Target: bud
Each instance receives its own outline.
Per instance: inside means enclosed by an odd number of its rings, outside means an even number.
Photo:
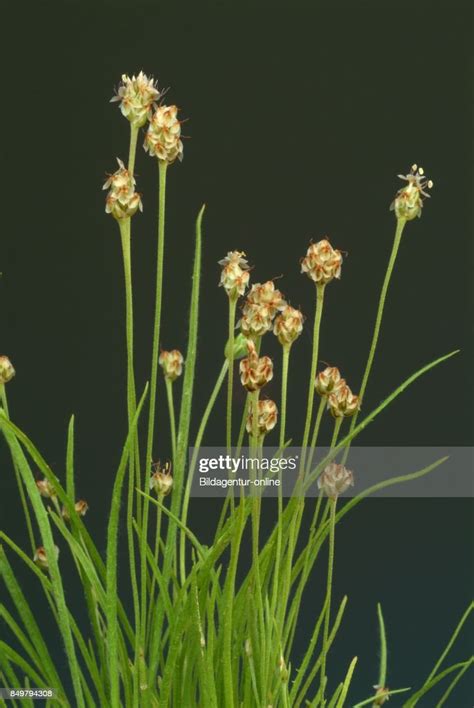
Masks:
[[[84,500],[78,500],[74,506],[76,513],[80,516],[85,516],[89,508],[88,503]],[[70,517],[69,513],[66,507],[62,506],[61,514],[65,521],[69,521]]]
[[[282,346],[290,346],[300,335],[303,328],[303,315],[301,311],[292,307],[287,305],[283,310],[276,318],[274,324],[273,331]]]
[[[182,162],[183,156],[183,144],[181,140],[181,124],[177,117],[178,108],[174,105],[168,106],[163,105],[157,107],[150,121],[144,143],[144,149],[149,155],[167,163],[171,164],[177,159]]]
[[[244,252],[233,251],[228,253],[226,257],[217,263],[223,267],[219,284],[226,290],[228,296],[232,299],[236,299],[244,293],[249,281],[250,275],[248,271],[249,267]]]
[[[46,554],[45,547],[41,546],[36,549],[33,559],[36,564],[39,567],[44,570],[48,570],[49,566],[48,560]],[[59,553],[59,549],[55,544],[54,546],[55,556],[58,560]]]
[[[137,210],[143,211],[143,208],[140,196],[135,190],[135,179],[130,174],[121,160],[117,158],[119,168],[114,174],[109,175],[102,189],[109,189],[106,200],[106,206],[105,211],[113,216],[117,219],[129,218],[135,214]]]
[[[155,102],[159,100],[160,96],[156,83],[152,77],[148,78],[141,70],[137,77],[133,76],[131,78],[125,74],[122,75],[122,82],[118,89],[117,93],[111,100],[111,102],[120,102],[120,109],[122,113],[130,122],[133,126],[138,128],[144,125],[147,119],[151,118],[152,108]]]
[[[247,338],[241,333],[236,337],[234,338],[233,355],[233,359],[236,360],[242,358],[247,352]],[[226,344],[225,350],[224,354],[227,359],[229,352],[229,340]]]
[[[240,361],[240,371],[241,383],[248,391],[252,392],[260,389],[273,378],[273,364],[270,358],[266,356],[259,358],[253,340],[248,340],[248,356]]]
[[[275,288],[274,281],[270,280],[262,284],[258,283],[253,285],[248,295],[243,309],[244,313],[259,308],[262,317],[266,317],[272,320],[279,311],[283,311],[287,305],[280,291]]]
[[[258,431],[259,435],[264,435],[271,431],[276,425],[278,417],[278,408],[274,401],[268,399],[258,400]],[[249,434],[253,432],[253,404],[250,408],[247,419],[246,429]]]
[[[281,682],[286,683],[287,682],[289,677],[289,673],[283,656],[281,654],[280,657],[278,661],[278,666],[280,674]]]
[[[317,374],[315,381],[315,388],[317,393],[321,396],[327,396],[338,388],[346,383],[342,377],[337,367],[328,367]]]
[[[339,250],[333,249],[327,238],[316,243],[310,244],[305,257],[301,261],[301,272],[307,274],[317,285],[326,285],[335,278],[340,279],[341,274],[342,256]]]
[[[45,477],[43,480],[37,480],[36,485],[41,496],[45,498],[52,498],[56,497],[56,493],[53,486],[51,484]]]
[[[354,480],[352,472],[342,465],[333,462],[327,466],[317,480],[318,488],[324,492],[330,498],[335,499],[341,494],[345,492],[350,486],[354,486]]]
[[[9,382],[15,375],[15,370],[7,356],[2,355],[0,358],[0,384],[5,384]]]
[[[162,351],[159,357],[159,363],[163,370],[165,378],[173,382],[182,374],[182,370],[184,359],[181,353],[177,349],[169,351]]]
[[[329,395],[328,401],[328,405],[332,414],[335,418],[342,417],[349,417],[355,414],[360,408],[360,402],[359,397],[353,394],[348,384],[342,383]]]
[[[376,691],[376,698],[373,704],[375,706],[380,706],[387,702],[390,697],[389,692],[389,688],[376,685],[372,686]]]
[[[166,496],[171,492],[173,484],[173,478],[171,474],[171,465],[168,461],[162,468],[160,462],[158,462],[153,466],[155,471],[153,473],[150,478],[150,490],[154,490],[159,496]]]
[[[394,200],[390,206],[390,210],[395,211],[396,218],[408,221],[421,216],[423,204],[423,197],[428,198],[431,196],[423,190],[426,188],[432,188],[433,182],[424,178],[424,172],[423,168],[413,164],[410,173],[406,175],[398,175],[399,178],[409,183],[399,190]]]

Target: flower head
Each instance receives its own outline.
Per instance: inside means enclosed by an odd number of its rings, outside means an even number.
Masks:
[[[150,121],[144,143],[144,148],[146,152],[162,161],[171,164],[177,159],[181,161],[183,157],[183,145],[181,139],[181,124],[177,117],[177,106],[173,105],[169,106],[162,105],[157,107]]]
[[[310,244],[305,257],[301,261],[301,272],[307,274],[317,285],[326,285],[335,278],[340,279],[341,274],[342,256],[340,251],[332,248],[331,244],[326,238],[316,243]]]
[[[395,213],[397,219],[411,220],[417,217],[421,217],[423,204],[423,197],[428,198],[431,196],[425,191],[425,188],[432,188],[433,182],[425,178],[423,168],[414,164],[407,175],[399,175],[397,176],[408,183],[398,191],[396,196],[390,207]]]
[[[319,477],[317,482],[318,488],[324,492],[329,497],[334,499],[346,491],[349,487],[354,485],[353,473],[341,464],[338,464],[333,462],[328,465]]]
[[[41,546],[36,549],[33,559],[36,564],[41,568],[45,570],[49,568],[48,558],[47,557],[45,547]],[[59,549],[55,544],[54,548],[56,559],[58,558],[59,554]]]
[[[144,125],[147,119],[151,117],[152,108],[159,99],[160,95],[156,83],[152,77],[148,77],[141,70],[137,77],[133,75],[131,78],[125,74],[122,75],[122,82],[119,87],[116,94],[111,100],[111,102],[120,102],[120,108],[123,115],[136,127],[140,127]]]
[[[81,499],[76,502],[74,506],[76,513],[80,516],[85,516],[89,508],[88,503],[84,500]],[[61,512],[62,516],[66,521],[70,521],[70,516],[67,508],[63,506]]]
[[[218,263],[222,268],[219,286],[224,287],[230,299],[236,299],[244,294],[248,284],[250,276],[249,271],[249,266],[244,252],[236,251],[230,251],[225,258],[221,259]]]
[[[344,417],[349,417],[355,414],[360,408],[360,401],[359,397],[353,394],[349,386],[345,383],[342,383],[329,394],[328,401],[328,405],[331,412],[335,418]]]
[[[259,435],[265,435],[273,429],[277,423],[278,415],[278,408],[274,401],[268,399],[258,400],[258,423],[257,421]],[[246,429],[248,433],[252,433],[253,427],[253,406],[250,406],[250,408],[246,424]]]
[[[244,337],[255,339],[262,336],[272,329],[272,320],[267,310],[257,305],[246,305],[244,308],[244,312],[238,324]]]
[[[150,478],[150,490],[154,490],[160,496],[166,496],[171,492],[173,484],[173,478],[171,474],[171,465],[168,461],[162,468],[160,461],[154,465],[154,471]]]
[[[273,378],[273,364],[271,359],[267,356],[259,357],[257,353],[255,345],[253,341],[249,339],[248,344],[248,356],[240,361],[240,371],[241,383],[248,391],[252,392],[260,389]]]
[[[47,498],[52,498],[56,497],[56,493],[53,487],[46,477],[44,479],[36,481],[36,485],[39,492],[42,497]]]
[[[259,308],[262,315],[273,319],[278,312],[284,310],[287,305],[280,291],[276,289],[273,281],[269,280],[262,284],[258,283],[254,284],[249,292],[243,309],[244,313],[256,307]]]
[[[159,357],[159,363],[163,370],[165,378],[166,378],[173,382],[181,375],[184,362],[183,355],[177,350],[176,349],[169,351],[162,351]]]
[[[346,383],[342,377],[338,368],[330,366],[317,374],[315,381],[315,389],[320,396],[327,396],[338,388]]]
[[[372,686],[376,691],[376,698],[373,705],[376,706],[380,706],[387,702],[390,697],[389,692],[389,688],[377,685]]]
[[[288,304],[276,318],[275,318],[273,330],[274,334],[278,337],[279,342],[284,346],[290,345],[299,337],[302,332],[303,326],[303,315],[301,311],[292,307]]]
[[[7,356],[1,355],[0,358],[0,384],[5,384],[9,382],[15,375],[15,370],[11,362]]]
[[[143,211],[140,195],[135,190],[135,180],[126,168],[123,162],[117,157],[119,168],[115,173],[108,175],[106,182],[105,182],[102,189],[109,189],[106,200],[106,205],[105,212],[111,214],[117,219],[129,218],[135,214],[137,210]]]

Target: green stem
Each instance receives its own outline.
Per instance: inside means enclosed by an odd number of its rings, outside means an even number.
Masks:
[[[149,415],[147,437],[146,455],[144,469],[143,489],[148,491],[147,485],[150,466],[153,461],[153,443],[154,439],[159,350],[161,321],[165,228],[166,183],[167,162],[158,160],[159,176],[157,258],[156,271],[155,310],[154,319],[151,370]],[[146,618],[146,581],[147,573],[146,550],[148,538],[149,502],[146,496],[143,500],[143,512],[141,542],[140,552],[141,576],[142,618]],[[173,463],[176,461],[176,436],[174,415],[170,414],[170,423],[172,427]],[[146,628],[142,620],[142,629],[141,641],[143,647],[146,643]],[[168,383],[172,384],[167,380],[167,388],[168,404],[172,395],[168,389]]]
[[[173,395],[173,382],[169,378],[165,378],[168,406],[170,422],[171,438],[173,463],[176,458],[176,421],[174,404]]]
[[[133,357],[133,299],[131,261],[131,242],[130,219],[118,220],[120,231],[123,257],[126,301],[126,333],[127,355],[127,400],[129,429],[131,429],[136,410],[136,400]],[[138,661],[140,633],[140,613],[135,556],[133,525],[133,507],[135,483],[135,465],[133,451],[129,461],[129,482],[127,504],[127,530],[130,570],[136,631],[135,659]],[[135,679],[134,686],[136,692],[137,683]]]
[[[312,357],[310,375],[308,387],[308,396],[306,418],[302,446],[302,464],[301,468],[304,472],[306,453],[306,447],[308,443],[310,429],[312,417],[315,390],[314,385],[318,359],[320,329],[322,316],[324,297],[325,285],[316,285],[316,308],[313,333]]]
[[[13,465],[21,501],[26,521],[29,539],[33,554],[36,550],[36,546],[31,517],[19,468],[14,457],[12,457]],[[7,419],[10,420],[7,396],[5,388],[5,384],[0,384],[0,396],[2,405]]]
[[[234,364],[234,350],[235,320],[237,300],[238,299],[230,297],[229,300],[229,312],[228,337],[227,352],[228,374],[227,408],[226,421],[226,442],[228,455],[231,453],[232,437],[232,408],[233,386]]]
[[[384,619],[380,603],[377,603],[377,613],[379,625],[380,639],[380,659],[379,672],[378,687],[384,689],[386,685],[387,665],[387,643]]]
[[[130,126],[130,135],[129,152],[128,169],[129,173],[133,176],[134,172],[136,153],[137,141],[138,133],[139,129],[131,123]]]
[[[335,419],[332,438],[331,442],[330,449],[333,449],[336,445],[339,433],[342,423],[344,419],[343,417],[338,417]]]
[[[321,693],[322,699],[321,703],[323,707],[325,703],[324,697],[326,684],[326,663],[328,650],[329,628],[333,578],[334,562],[335,534],[336,507],[337,499],[330,499],[330,524],[329,549],[327,586],[326,603],[322,653],[321,670]]]
[[[283,345],[282,366],[282,380],[281,399],[280,422],[280,431],[279,446],[281,450],[285,444],[286,421],[287,396],[288,374],[291,345]]]
[[[404,219],[398,219],[397,222],[393,245],[381,291],[371,345],[359,393],[360,403],[362,404],[371,371],[374,360],[382,322],[386,298],[390,282],[406,222]],[[350,434],[354,429],[357,422],[358,412],[356,412],[351,421],[350,430]],[[349,452],[350,446],[348,446],[345,452],[343,463],[347,460],[347,456]]]
[[[219,375],[204,412],[196,438],[185,491],[183,501],[181,520],[182,525],[186,527],[187,521],[187,517],[191,490],[197,458],[210,415],[213,409],[217,397],[227,373],[228,361],[225,361],[222,367]],[[182,584],[186,579],[185,565],[185,534],[182,532],[180,540],[180,571]]]
[[[317,443],[322,417],[326,408],[327,404],[327,400],[325,397],[321,397],[320,403],[318,407],[317,415],[313,432],[310,445],[309,456],[306,473],[310,472],[315,450]]]

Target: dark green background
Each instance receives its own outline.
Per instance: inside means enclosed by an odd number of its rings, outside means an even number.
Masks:
[[[467,2],[358,2],[350,3],[134,3],[23,2],[3,4],[2,142],[1,350],[10,356],[18,372],[8,391],[14,420],[32,436],[58,473],[62,475],[67,417],[76,412],[78,489],[92,507],[86,520],[93,531],[103,534],[115,466],[125,428],[125,375],[121,259],[117,226],[104,213],[103,177],[128,150],[128,124],[109,100],[122,72],[146,71],[171,88],[167,100],[178,103],[186,135],[184,163],[169,170],[165,312],[162,331],[163,347],[185,349],[194,217],[202,202],[206,202],[201,334],[195,412],[202,412],[223,354],[227,300],[218,286],[218,262],[229,249],[244,249],[254,267],[253,281],[282,275],[278,287],[311,318],[313,289],[298,267],[309,241],[328,235],[335,247],[347,252],[341,281],[328,288],[320,359],[338,365],[356,392],[362,375],[380,287],[391,246],[394,220],[387,207],[401,184],[395,176],[417,161],[436,183],[421,220],[407,226],[395,272],[376,361],[364,408],[369,410],[412,371],[433,358],[458,347],[461,354],[419,381],[364,433],[365,444],[418,445],[472,445],[472,211],[470,50],[472,17]],[[466,500],[388,500],[365,502],[342,525],[337,538],[335,597],[350,595],[345,624],[331,661],[332,680],[340,679],[352,655],[360,656],[352,695],[361,701],[377,678],[376,601],[383,602],[390,646],[389,686],[415,685],[427,674],[472,593],[472,504]],[[155,163],[140,150],[136,169],[145,211],[133,221],[138,387],[148,378],[153,294],[156,202]],[[288,433],[295,436],[303,425],[311,340],[309,327],[294,348]],[[25,536],[15,498],[14,477],[2,454],[0,524],[19,539]],[[317,567],[306,597],[298,648],[302,647],[319,606],[324,564]],[[205,537],[213,530],[215,502],[197,501],[193,508],[192,527]],[[470,707],[474,691],[466,678],[449,705],[458,708]],[[280,360],[274,340],[263,345],[275,357],[276,377],[265,393],[279,399]],[[222,412],[213,418],[207,444],[223,443]],[[470,642],[464,637],[454,655],[466,657]],[[162,436],[158,457],[170,454]],[[165,421],[163,390],[158,419]]]

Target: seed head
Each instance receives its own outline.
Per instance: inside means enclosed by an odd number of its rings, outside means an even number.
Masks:
[[[15,375],[15,370],[11,362],[7,356],[2,355],[0,358],[0,384],[5,384],[9,382]]]
[[[177,117],[178,108],[174,105],[168,106],[163,105],[157,107],[150,121],[144,143],[144,149],[151,156],[153,156],[171,165],[177,159],[182,162],[183,156],[183,145],[181,139],[181,124]]]
[[[137,210],[143,211],[143,208],[140,196],[135,190],[135,179],[130,174],[121,160],[117,158],[119,169],[111,175],[108,175],[107,179],[103,186],[103,189],[109,189],[106,199],[106,206],[105,211],[113,216],[117,219],[129,218],[135,214]]]
[[[171,474],[171,465],[168,461],[162,468],[160,461],[154,465],[154,471],[150,478],[150,490],[154,490],[159,496],[167,496],[171,492],[173,484],[173,478]]]
[[[262,336],[272,329],[272,320],[265,308],[257,305],[245,305],[244,312],[238,324],[244,337],[255,339]]]
[[[264,435],[271,431],[276,426],[278,417],[278,408],[274,401],[268,399],[258,400],[258,431],[259,435]],[[253,430],[253,406],[251,405],[247,419],[246,428],[249,435]]]
[[[47,498],[52,498],[56,497],[56,493],[53,487],[46,477],[44,479],[36,481],[36,485],[42,497]]]
[[[303,315],[301,311],[292,307],[288,304],[277,317],[274,322],[273,332],[277,336],[279,341],[282,346],[290,346],[299,337],[302,332],[303,326]]]
[[[344,417],[349,417],[355,414],[360,408],[360,401],[359,397],[353,394],[350,388],[346,383],[342,383],[328,395],[328,405],[331,412],[335,418]]]
[[[184,359],[182,355],[178,350],[175,349],[170,351],[162,351],[159,357],[159,363],[163,370],[165,378],[173,382],[181,375],[184,362]]]
[[[46,570],[50,567],[49,566],[45,548],[41,546],[36,549],[33,559],[34,561],[41,569]],[[55,544],[54,548],[56,559],[58,558],[59,554],[59,549]]]
[[[340,279],[341,274],[342,256],[340,250],[333,249],[327,238],[316,243],[310,244],[305,257],[301,261],[301,272],[307,274],[317,285],[326,285],[335,278]]]
[[[354,485],[353,473],[342,465],[333,462],[328,465],[319,477],[317,482],[318,488],[324,492],[330,498],[335,499],[341,494],[345,492],[349,487]]]
[[[338,388],[346,383],[342,377],[337,367],[328,367],[317,374],[315,381],[315,388],[317,393],[321,396],[327,396]]]
[[[250,278],[248,261],[244,258],[245,253],[238,251],[230,251],[227,256],[218,262],[219,265],[223,266],[219,285],[225,289],[229,298],[236,299],[244,294]]]
[[[80,516],[85,516],[89,508],[88,503],[84,500],[78,500],[74,506],[76,513]],[[63,506],[61,512],[62,517],[67,521],[71,520],[67,508]]]
[[[240,361],[240,371],[241,383],[248,391],[252,392],[260,389],[273,378],[273,364],[271,359],[267,356],[259,358],[253,340],[248,340],[248,356]]]
[[[152,77],[148,78],[141,70],[137,77],[133,75],[131,78],[125,74],[122,75],[122,82],[119,87],[116,94],[111,100],[111,102],[120,102],[120,108],[122,113],[130,122],[134,127],[140,127],[144,125],[147,119],[151,118],[152,108],[159,99],[160,95],[156,83]]]
[[[253,308],[259,308],[262,315],[273,319],[277,313],[283,311],[287,305],[280,291],[276,289],[273,281],[269,280],[262,284],[258,283],[254,284],[248,294],[243,310],[245,313]]]
[[[423,168],[414,164],[407,175],[398,175],[399,178],[407,182],[407,185],[400,189],[390,207],[395,213],[397,219],[402,219],[408,221],[417,217],[421,217],[423,205],[423,197],[428,198],[431,196],[423,190],[432,188],[433,182],[425,178]]]

